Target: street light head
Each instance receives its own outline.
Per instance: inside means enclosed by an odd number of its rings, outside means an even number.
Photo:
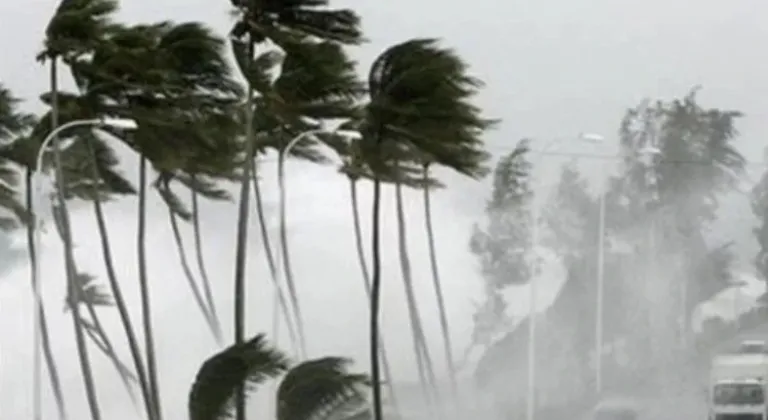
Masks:
[[[603,143],[605,140],[604,136],[594,133],[582,133],[579,135],[579,139],[589,142],[594,143]]]
[[[641,155],[650,156],[654,156],[661,155],[662,151],[657,147],[655,146],[647,145],[642,148],[638,151]]]
[[[334,133],[346,138],[350,140],[362,140],[362,135],[359,131],[349,130],[335,130]]]
[[[102,125],[124,130],[135,130],[139,127],[135,120],[127,118],[116,118],[106,117],[101,120]]]

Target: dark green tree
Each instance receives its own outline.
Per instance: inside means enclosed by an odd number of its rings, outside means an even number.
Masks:
[[[374,176],[372,231],[372,291],[370,337],[370,349],[374,413],[376,420],[382,420],[379,354],[379,318],[381,283],[380,227],[381,183],[388,180],[400,180],[409,168],[422,168],[424,157],[469,176],[475,175],[474,166],[465,162],[476,162],[474,151],[484,130],[491,126],[491,121],[481,117],[480,112],[471,102],[481,83],[467,74],[467,65],[454,51],[440,47],[434,39],[415,39],[392,46],[379,55],[370,69],[368,79],[370,100],[366,105],[362,128],[361,155]],[[410,161],[403,158],[403,151],[409,151]]]
[[[254,99],[259,112],[255,117],[253,131],[256,135],[256,154],[261,155],[273,150],[287,158],[294,157],[320,164],[330,162],[320,146],[338,152],[345,147],[344,139],[321,134],[321,128],[327,121],[351,117],[363,92],[363,87],[356,74],[354,62],[348,58],[341,45],[331,41],[316,42],[308,40],[295,41],[283,40],[281,46],[285,55],[280,72],[271,84],[264,84],[257,87],[261,97]],[[290,301],[296,319],[300,349],[304,349],[303,338],[303,321],[296,283],[293,274],[287,234],[287,220],[285,214],[287,186],[283,183],[279,203],[280,218],[279,233],[283,271]],[[265,247],[270,241],[265,229],[263,211],[258,211],[262,228],[262,239]],[[254,180],[255,199],[258,210],[263,207],[258,181]],[[265,67],[260,79],[268,80],[270,69]],[[271,268],[275,265],[269,251],[266,255]]]
[[[54,130],[59,127],[58,80],[58,63],[60,59],[71,62],[88,53],[110,22],[110,16],[117,8],[117,3],[112,0],[64,0],[58,6],[46,29],[44,50],[37,56],[40,60],[49,62],[49,86],[51,93],[50,129]],[[66,200],[61,156],[59,150],[59,140],[57,136],[53,142],[57,198],[56,204],[61,224],[61,233],[64,246],[65,271],[67,280],[68,300],[87,302],[81,289],[78,285],[78,271],[74,259],[72,234]],[[82,373],[92,420],[101,419],[87,347],[85,341],[84,327],[81,321],[79,304],[71,306],[71,313]],[[33,167],[32,170],[41,170],[42,168]],[[102,330],[101,335],[107,337]]]
[[[340,10],[328,9],[328,0],[302,0],[287,2],[252,0],[230,0],[236,11],[236,20],[230,32],[234,54],[240,70],[246,80],[246,90],[244,128],[245,160],[242,165],[242,177],[240,186],[235,265],[234,294],[235,305],[234,314],[235,343],[243,343],[245,331],[245,274],[248,218],[250,205],[250,184],[256,171],[254,160],[257,153],[257,141],[253,128],[258,119],[254,118],[257,104],[256,98],[260,93],[257,89],[272,82],[263,78],[265,65],[268,69],[269,59],[255,57],[255,49],[272,41],[286,50],[283,41],[298,42],[311,37],[343,43],[357,43],[361,41],[361,35],[358,16],[350,10]],[[245,420],[244,390],[239,393],[236,412],[238,420]],[[304,348],[301,320],[297,313],[298,338],[300,349]],[[285,124],[278,120],[280,128]]]
[[[230,168],[239,150],[235,141],[237,126],[231,112],[241,92],[222,53],[223,41],[200,23],[164,23],[130,26],[112,25],[104,38],[94,49],[94,53],[70,63],[79,91],[79,118],[115,115],[131,118],[137,122],[139,128],[129,135],[115,130],[107,130],[139,155],[139,216],[138,243],[140,283],[145,341],[146,380],[140,380],[150,420],[160,419],[160,405],[149,300],[149,288],[144,239],[148,162],[159,175],[158,189],[172,211],[180,211],[169,197],[169,183],[178,180],[192,186],[191,178],[225,177],[230,175],[223,169],[225,160]],[[139,348],[132,346],[134,359]]]
[[[366,396],[368,383],[367,376],[348,372],[350,360],[334,357],[327,357],[305,361],[293,366],[281,352],[269,345],[262,334],[247,341],[233,345],[212,356],[203,363],[198,372],[189,394],[188,407],[190,420],[220,420],[232,418],[235,410],[235,403],[239,390],[245,387],[251,391],[271,380],[280,380],[275,397],[276,420],[365,420],[371,418]]]

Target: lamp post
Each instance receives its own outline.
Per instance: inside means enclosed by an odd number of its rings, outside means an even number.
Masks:
[[[534,420],[535,416],[536,394],[536,359],[535,355],[536,351],[536,319],[537,309],[538,287],[536,277],[538,269],[538,259],[536,255],[539,248],[540,236],[539,222],[542,202],[539,194],[534,194],[532,205],[531,244],[534,263],[534,277],[530,280],[529,295],[528,344],[527,404],[526,402],[526,420]],[[572,138],[561,138],[550,141],[541,149],[535,152],[538,156],[537,164],[555,146],[560,144],[564,140]],[[602,141],[602,136],[591,134],[579,134],[575,140],[591,143],[597,143]],[[533,165],[534,171],[537,166]]]
[[[37,216],[38,210],[43,204],[44,196],[53,192],[43,190],[42,167],[42,160],[48,146],[59,134],[69,129],[80,126],[109,127],[126,130],[135,130],[138,126],[134,120],[121,118],[102,118],[98,119],[85,119],[72,121],[64,124],[56,128],[44,139],[39,148],[36,158],[36,163],[32,176],[32,191],[28,193],[33,194],[31,214],[32,218],[34,234],[34,245],[36,249],[40,249],[40,222]],[[34,292],[37,305],[42,305],[41,292],[38,281]],[[39,264],[40,258],[36,258],[35,264],[32,269],[35,276],[39,275]],[[37,319],[37,312],[35,312],[35,327],[39,328],[39,319]],[[36,334],[39,334],[39,329],[36,329]]]
[[[604,315],[605,259],[605,235],[606,213],[607,176],[603,174],[600,191],[599,202],[598,239],[596,302],[596,315],[595,324],[596,328],[595,335],[595,373],[596,379],[595,383],[597,396],[601,395],[603,387],[603,369]],[[660,150],[654,147],[645,147],[640,150],[640,155],[646,158],[660,154]],[[603,138],[599,135],[593,135],[593,138]]]
[[[32,267],[32,276],[36,280],[33,286],[33,298],[36,306],[33,311],[34,359],[34,388],[35,408],[40,400],[40,389],[41,362],[40,358],[41,334],[41,323],[42,293],[39,276],[40,272],[40,220],[38,216],[38,210],[44,205],[44,195],[56,190],[43,191],[43,185],[41,176],[43,155],[50,143],[61,133],[68,129],[80,126],[106,126],[120,129],[131,130],[138,128],[136,122],[130,119],[112,118],[103,118],[101,119],[88,119],[71,121],[56,128],[45,138],[41,144],[36,157],[36,164],[31,175],[31,183],[32,191],[26,192],[32,195],[30,202],[31,204],[30,215],[32,219],[33,239],[33,248],[39,251]]]
[[[279,151],[278,162],[279,215],[279,227],[281,234],[281,244],[279,258],[283,265],[282,276],[285,281],[290,269],[290,262],[287,255],[287,244],[282,234],[287,231],[286,212],[285,160],[286,157],[295,146],[302,140],[307,137],[323,133],[330,133],[346,137],[351,140],[358,140],[362,138],[361,132],[347,130],[331,130],[322,127],[305,131],[297,135],[286,144],[286,146]],[[304,341],[304,335],[302,319],[296,295],[295,290],[290,290],[290,295],[294,298],[292,303],[294,307],[298,337],[299,354],[301,358],[306,358],[306,344]],[[289,289],[292,289],[292,285],[288,284]]]

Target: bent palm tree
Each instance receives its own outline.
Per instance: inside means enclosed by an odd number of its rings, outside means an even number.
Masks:
[[[232,5],[237,9],[237,19],[230,32],[233,48],[238,65],[246,79],[247,89],[245,112],[244,140],[246,147],[239,197],[234,285],[234,304],[235,343],[243,343],[245,328],[245,272],[248,218],[251,176],[254,172],[254,158],[256,150],[253,135],[255,89],[265,81],[253,72],[259,64],[254,61],[255,47],[267,40],[287,37],[297,39],[312,37],[344,43],[360,43],[361,35],[358,16],[352,10],[328,10],[328,0],[297,0],[289,2],[279,2],[255,0],[231,0]],[[245,420],[244,392],[241,390],[238,397],[236,416],[237,420]]]
[[[371,281],[363,243],[363,239],[360,216],[358,193],[358,181],[363,177],[371,177],[361,159],[358,144],[354,142],[348,146],[346,155],[342,155],[343,163],[339,171],[346,176],[349,182],[350,194],[350,203],[352,212],[353,226],[357,254],[365,290],[367,300],[370,304],[371,298]],[[380,348],[382,366],[389,393],[389,398],[392,403],[395,412],[399,411],[393,384],[394,380],[391,371],[383,337],[378,338],[381,343]],[[352,123],[347,128],[353,128]]]
[[[262,334],[242,343],[233,345],[206,360],[199,369],[189,394],[188,407],[190,420],[220,420],[231,417],[238,391],[246,386],[252,390],[270,380],[281,378],[275,397],[277,410],[275,414],[276,420],[364,420],[370,418],[364,391],[368,383],[366,376],[348,372],[349,360],[336,357],[327,357],[305,361],[291,368],[287,359],[282,353],[269,345]]]
[[[272,84],[261,90],[262,96],[257,102],[260,113],[255,130],[263,140],[259,142],[259,151],[274,147],[283,159],[287,154],[317,163],[328,162],[317,146],[325,140],[336,139],[315,135],[326,120],[349,117],[353,114],[356,103],[364,91],[356,75],[354,64],[345,53],[340,45],[330,42],[301,42],[283,41],[282,46],[286,54],[281,73]],[[293,274],[287,236],[287,221],[285,215],[286,187],[279,174],[280,189],[280,224],[279,228],[283,269],[286,284],[295,316],[301,355],[306,355],[303,319],[298,294],[298,290]],[[325,141],[326,145],[335,150],[339,147],[338,143]]]
[[[425,156],[460,171],[465,169],[458,165],[466,160],[466,153],[475,149],[468,147],[480,141],[478,137],[490,122],[480,118],[478,110],[467,101],[478,88],[479,82],[466,74],[466,63],[452,50],[439,47],[434,39],[416,39],[390,47],[374,61],[368,76],[370,101],[367,105],[361,145],[364,158],[374,175],[372,235],[373,262],[370,328],[370,350],[375,420],[382,420],[378,348],[379,328],[379,311],[381,288],[380,241],[380,214],[381,182],[398,174],[404,165],[411,162],[400,160],[402,149],[409,150],[416,156]],[[451,147],[440,147],[448,138]]]
[[[203,292],[198,286],[187,257],[178,222],[178,217],[187,222],[194,218],[195,234],[196,238],[195,242],[199,257],[201,252],[199,242],[199,223],[198,216],[187,210],[179,198],[172,190],[170,183],[173,178],[172,174],[161,173],[153,183],[158,192],[168,208],[168,213],[174,239],[184,274],[195,301],[218,344],[221,345],[223,339],[219,321],[215,314],[215,306],[213,302],[210,286],[206,281],[208,276],[203,277]],[[191,188],[194,203],[196,203],[198,192]],[[198,210],[193,210],[196,214]]]
[[[432,216],[430,196],[432,189],[440,186],[430,180],[430,171],[435,162],[427,158],[422,158],[423,180],[422,184],[425,222],[429,252],[430,265],[432,274],[432,284],[434,289],[443,341],[443,349],[445,354],[448,372],[454,398],[458,397],[458,387],[452,343],[441,279],[440,278]],[[443,138],[443,142],[435,146],[446,150],[442,151],[452,159],[444,165],[474,179],[479,179],[488,173],[486,165],[489,156],[483,149],[483,144],[479,137],[470,138],[453,137],[449,136]],[[483,130],[491,127],[494,122],[487,120],[479,126],[480,130],[472,134],[479,136]],[[456,143],[460,145],[458,150],[454,150]],[[477,122],[482,121],[476,113]],[[464,156],[452,156],[455,154],[461,154]]]
[[[107,41],[98,46],[93,54],[71,64],[76,81],[88,100],[91,112],[97,115],[114,114],[131,117],[138,122],[138,130],[131,136],[109,130],[140,156],[140,177],[147,177],[149,162],[158,173],[174,175],[175,179],[191,168],[204,168],[210,163],[197,161],[202,155],[212,161],[220,158],[223,150],[229,151],[218,138],[230,139],[232,119],[228,114],[240,91],[231,76],[228,64],[222,53],[223,42],[204,26],[197,23],[173,24],[165,22],[157,24],[130,26],[113,25]],[[147,274],[144,269],[140,269],[140,286],[142,297],[142,313],[147,369],[147,386],[151,401],[151,419],[159,420],[161,415]],[[138,250],[141,267],[146,267],[143,239],[144,231],[143,215],[146,184],[141,181],[139,199],[140,224],[137,234],[139,238]]]
[[[109,22],[109,17],[117,8],[116,2],[111,0],[86,0],[74,2],[63,0],[58,7],[46,30],[45,51],[39,55],[40,60],[50,59],[50,89],[52,93],[51,106],[51,130],[55,130],[59,125],[58,92],[58,78],[57,61],[61,57],[68,61],[86,52],[99,37]],[[59,151],[58,137],[54,139],[54,158],[57,186],[57,203],[61,217],[68,296],[74,296],[79,303],[82,294],[76,283],[77,270],[75,266],[72,244],[72,238],[62,176],[61,157]],[[81,370],[92,420],[101,420],[101,415],[95,392],[95,387],[79,311],[79,305],[75,304],[72,308],[72,317]]]
[[[92,201],[98,226],[103,258],[112,296],[117,307],[133,361],[136,376],[144,398],[145,405],[151,402],[148,398],[146,376],[144,365],[137,342],[136,335],[116,273],[107,227],[106,217],[102,207],[102,201],[107,201],[114,195],[129,195],[137,193],[135,189],[114,167],[120,163],[114,152],[101,137],[95,135],[91,130],[76,130],[75,140],[63,154],[63,166],[64,182],[67,188],[65,195],[67,199],[75,198]],[[91,323],[83,321],[88,335],[111,360],[117,369],[133,398],[131,383],[134,374],[124,367],[115,354],[111,343],[102,327],[94,307],[105,301],[89,294],[88,290],[93,291],[87,277],[80,277],[80,284],[86,288],[83,302],[90,313]],[[92,117],[87,92],[82,96],[59,92],[59,108],[62,122]],[[36,145],[25,159],[29,168],[35,166]],[[34,136],[38,139],[46,133],[40,132]],[[51,116],[43,117],[43,123]],[[149,420],[153,418],[148,410]]]

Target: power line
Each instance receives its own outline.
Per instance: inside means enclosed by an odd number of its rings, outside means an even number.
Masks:
[[[606,155],[586,153],[570,152],[544,151],[543,155],[554,156],[575,157],[580,158],[600,160],[624,160],[625,156],[615,155]],[[696,160],[667,159],[661,159],[658,163],[667,164],[687,164],[710,165],[712,164],[706,161]],[[768,163],[764,162],[750,161],[744,160],[744,166],[757,166],[765,168],[768,168]],[[515,148],[493,148],[488,151],[511,152],[515,150]],[[538,153],[541,151],[535,150],[529,150],[533,153]]]
[[[570,152],[546,151],[542,152],[539,150],[530,149],[529,153],[539,153],[548,156],[572,157],[596,160],[624,160],[626,157],[619,155],[610,155],[590,153]],[[657,163],[664,164],[692,164],[709,166],[713,164],[705,161],[697,160],[668,159],[662,159]],[[509,153],[517,150],[513,147],[506,148],[504,147],[487,148],[485,151],[503,153]],[[764,168],[768,168],[768,163],[764,162],[752,161],[744,160],[744,165]],[[258,163],[270,163],[277,162],[278,158],[261,158],[256,161]]]

